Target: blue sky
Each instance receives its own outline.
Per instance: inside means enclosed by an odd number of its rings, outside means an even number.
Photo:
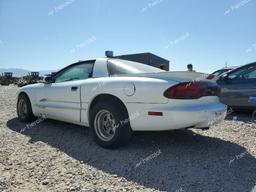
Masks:
[[[21,68],[35,70],[59,69],[78,60],[84,60],[88,58],[103,57],[105,50],[113,50],[116,55],[143,52],[151,52],[170,60],[170,70],[185,70],[188,63],[192,63],[196,71],[209,72],[224,66],[226,61],[231,65],[240,65],[256,61],[256,0],[210,0],[102,0],[21,0],[0,0],[0,68]]]

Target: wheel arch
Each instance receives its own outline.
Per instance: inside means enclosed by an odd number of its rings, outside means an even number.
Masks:
[[[24,96],[28,97],[29,101],[30,100],[29,95],[24,91],[22,91],[18,93],[18,98],[17,96],[18,100],[21,95],[26,95]]]
[[[19,98],[21,95],[25,95],[28,99],[30,103],[33,114],[34,114],[34,111],[33,106],[31,100],[31,98],[30,98],[28,93],[23,90],[19,92],[17,96],[17,104],[19,99]]]
[[[121,107],[122,107],[126,114],[129,119],[129,114],[126,106],[122,100],[116,96],[111,94],[101,94],[96,96],[95,96],[92,101],[91,101],[89,106],[88,109],[87,117],[88,117],[89,126],[90,126],[91,116],[91,112],[93,108],[97,103],[102,102],[108,102],[112,103],[117,104]]]

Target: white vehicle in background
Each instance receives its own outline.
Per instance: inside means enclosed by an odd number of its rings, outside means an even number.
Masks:
[[[128,142],[131,136],[133,131],[155,131],[172,130],[188,128],[208,129],[212,125],[216,124],[224,119],[226,115],[227,107],[219,101],[220,90],[216,83],[206,80],[201,80],[193,81],[201,75],[194,72],[166,72],[154,67],[134,62],[112,58],[100,58],[91,60],[77,62],[59,71],[52,77],[47,77],[44,83],[25,86],[18,90],[17,97],[17,110],[18,118],[23,122],[33,121],[37,117],[44,116],[48,118],[91,127],[95,137],[96,142],[103,147],[108,148],[116,148]]]

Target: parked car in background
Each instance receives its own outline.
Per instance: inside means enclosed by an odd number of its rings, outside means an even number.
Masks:
[[[238,67],[226,67],[221,69],[220,69],[210,74],[210,75],[206,78],[210,80],[215,78],[219,77],[225,73],[226,73]]]
[[[249,102],[249,98],[255,96],[256,96],[256,62],[254,62],[235,69],[225,74],[224,74],[218,78],[217,83],[221,88],[221,93],[220,100],[225,104],[233,108],[234,109],[255,109],[256,107],[253,103]]]
[[[157,131],[181,129],[188,128],[207,129],[212,125],[217,124],[225,118],[227,109],[226,105],[220,103],[219,98],[220,89],[216,83],[208,80],[196,81],[192,80],[202,75],[200,73],[176,72],[167,72],[154,67],[139,63],[130,61],[112,58],[101,58],[90,60],[77,62],[57,72],[54,76],[45,78],[45,83],[40,83],[26,86],[20,89],[17,94],[17,111],[19,119],[24,122],[33,121],[36,116],[43,116],[53,119],[86,126],[90,126],[93,131],[96,142],[103,147],[110,148],[118,147],[129,141],[133,131]]]

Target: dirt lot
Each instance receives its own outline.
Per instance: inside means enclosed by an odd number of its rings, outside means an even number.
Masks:
[[[19,122],[16,117],[15,102],[15,93],[17,88],[11,87],[0,87],[0,187],[0,191],[110,191],[171,191],[176,192],[201,191],[237,191],[241,192],[256,191],[256,124],[251,121],[251,114],[232,114],[222,123],[207,131],[195,130],[178,131],[155,133],[136,133],[129,145],[117,150],[109,150],[103,149],[96,145],[92,139],[91,132],[86,128],[50,120],[38,121],[30,125]]]

